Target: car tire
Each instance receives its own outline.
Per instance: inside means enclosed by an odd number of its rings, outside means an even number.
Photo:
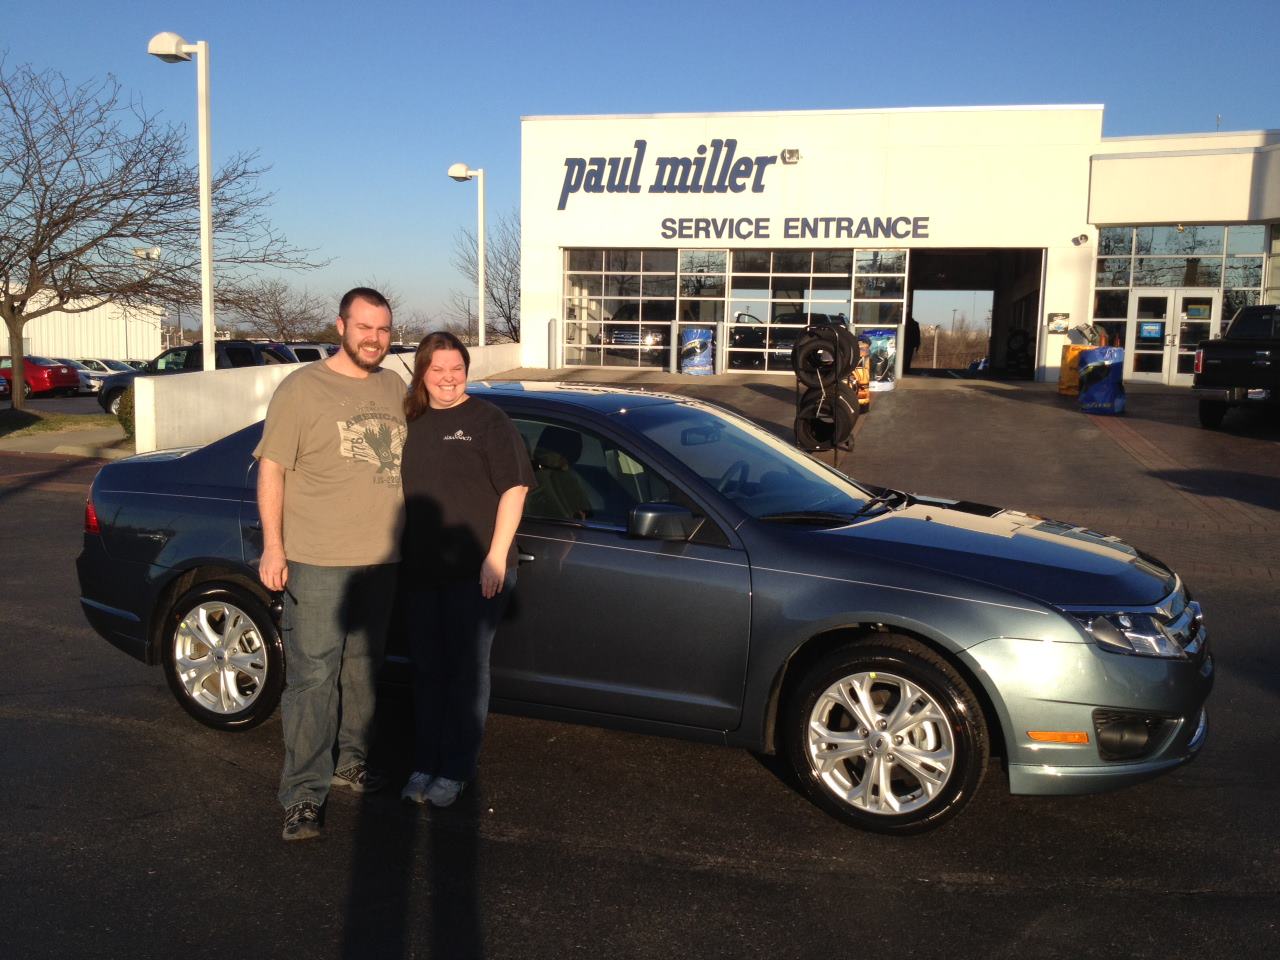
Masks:
[[[115,390],[107,396],[103,405],[107,412],[113,416],[118,416],[121,400],[124,390]]]
[[[23,391],[24,399],[28,399],[32,397],[33,391],[31,386],[29,382],[24,382]]]
[[[1215,430],[1220,428],[1228,409],[1228,404],[1222,401],[1208,400],[1201,399],[1199,403],[1198,410],[1199,422],[1203,428]]]
[[[232,583],[212,582],[197,586],[180,597],[164,617],[161,637],[163,666],[171,691],[186,711],[204,725],[221,730],[244,730],[259,725],[275,711],[284,685],[284,657],[281,636],[272,617],[258,596],[246,588]]]
[[[836,447],[846,450],[853,448],[852,435],[859,412],[857,393],[842,382],[837,386],[808,389],[798,402],[794,428],[796,446],[808,452],[826,451]]]
[[[904,636],[882,633],[867,641],[840,647],[800,675],[783,707],[784,749],[802,791],[821,809],[852,826],[884,834],[914,834],[934,829],[961,811],[978,790],[990,756],[989,737],[981,705],[966,682],[946,659],[921,643]]]

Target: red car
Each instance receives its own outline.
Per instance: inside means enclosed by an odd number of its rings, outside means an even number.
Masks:
[[[75,369],[48,358],[36,356],[25,356],[24,361],[25,389],[24,396],[29,397],[36,394],[63,393],[69,396],[75,396],[79,390],[79,376]],[[0,357],[0,376],[7,380],[12,388],[13,377],[12,360],[9,356]]]

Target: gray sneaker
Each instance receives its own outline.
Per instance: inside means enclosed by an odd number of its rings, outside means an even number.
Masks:
[[[282,834],[283,841],[299,841],[317,838],[320,834],[320,828],[319,807],[313,801],[303,801],[287,807]]]
[[[434,807],[446,807],[454,803],[465,787],[465,782],[437,776],[431,783],[426,792],[426,798]]]
[[[428,792],[434,778],[430,775],[422,772],[414,771],[400,794],[402,801],[421,805],[427,802]]]
[[[359,794],[374,793],[385,787],[387,780],[385,776],[370,769],[366,763],[361,761],[333,774],[331,781],[332,786],[343,787]]]

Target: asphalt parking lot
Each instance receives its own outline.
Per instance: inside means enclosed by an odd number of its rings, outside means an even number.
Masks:
[[[1019,508],[1114,533],[1165,560],[1183,575],[1205,608],[1218,666],[1208,743],[1197,762],[1151,783],[1107,796],[1054,798],[1009,797],[997,764],[962,817],[923,838],[886,839],[843,828],[791,791],[772,763],[740,751],[518,718],[492,718],[479,780],[454,809],[426,812],[402,809],[392,792],[360,802],[343,793],[330,799],[324,842],[285,848],[274,794],[281,756],[279,720],[242,734],[217,734],[190,721],[172,699],[161,673],[121,654],[90,631],[78,609],[75,576],[83,501],[95,464],[69,457],[0,454],[0,556],[5,572],[0,637],[0,778],[5,826],[0,832],[0,956],[621,957],[1270,957],[1280,948],[1280,779],[1275,762],[1280,660],[1274,645],[1280,606],[1280,426],[1260,416],[1240,418],[1219,434],[1200,430],[1186,392],[1135,389],[1126,418],[1088,418],[1045,386],[915,378],[876,401],[843,468],[869,482]],[[717,379],[713,382],[648,383],[724,403],[785,435],[794,394],[786,380]],[[408,704],[393,694],[385,698],[378,755],[399,776],[407,759]]]

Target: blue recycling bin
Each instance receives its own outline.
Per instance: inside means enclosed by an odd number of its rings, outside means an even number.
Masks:
[[[700,375],[710,375],[714,373],[714,330],[710,328],[685,327],[680,330],[680,370],[681,374]]]
[[[1120,415],[1125,411],[1126,397],[1123,383],[1124,349],[1117,347],[1099,347],[1081,351],[1078,356],[1079,386],[1078,404],[1082,412],[1101,415]]]

